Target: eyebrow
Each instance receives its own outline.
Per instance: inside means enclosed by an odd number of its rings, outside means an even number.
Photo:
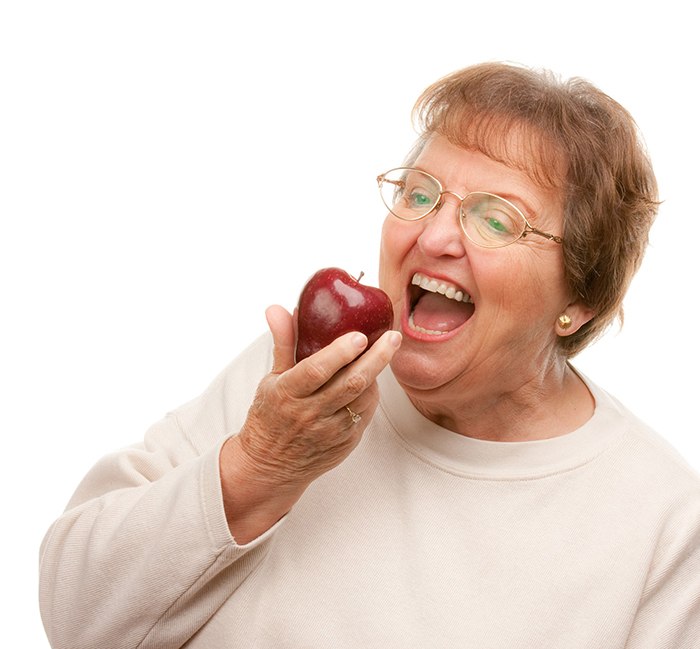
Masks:
[[[523,213],[528,221],[535,219],[539,213],[532,209],[531,205],[520,196],[520,195],[508,193],[503,193],[496,191],[490,192],[491,193],[502,198],[507,200],[520,209]],[[487,190],[473,190],[476,191],[489,191]]]

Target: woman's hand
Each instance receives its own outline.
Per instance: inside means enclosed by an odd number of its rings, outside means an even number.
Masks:
[[[357,332],[346,334],[315,354],[294,365],[294,329],[292,316],[281,307],[273,306],[267,310],[266,316],[274,341],[273,370],[261,382],[245,423],[239,435],[228,440],[222,450],[220,461],[225,510],[231,531],[239,544],[252,540],[286,514],[312,481],[344,460],[357,445],[377,406],[379,396],[375,378],[387,365],[400,344],[400,333],[393,331],[387,332],[361,356],[367,345],[367,337]],[[361,416],[357,422],[349,410]]]

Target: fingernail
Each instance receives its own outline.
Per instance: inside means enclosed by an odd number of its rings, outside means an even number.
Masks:
[[[390,335],[390,343],[393,347],[398,348],[400,345],[402,341],[402,337],[399,331],[392,331]]]
[[[358,332],[353,335],[352,340],[353,345],[360,349],[364,348],[367,343],[367,337],[363,334]]]

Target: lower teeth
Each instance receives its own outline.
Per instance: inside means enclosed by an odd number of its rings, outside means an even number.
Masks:
[[[409,324],[412,329],[421,333],[432,335],[443,335],[448,332],[426,329],[414,323],[413,314],[412,312],[409,317]]]

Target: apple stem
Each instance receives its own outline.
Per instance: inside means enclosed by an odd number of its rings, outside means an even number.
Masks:
[[[364,275],[364,273],[362,270],[356,280],[359,283]]]

